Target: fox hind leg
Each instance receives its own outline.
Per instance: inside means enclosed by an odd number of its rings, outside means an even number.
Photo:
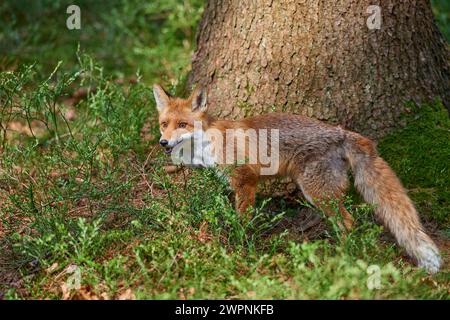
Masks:
[[[305,172],[295,178],[296,183],[298,184],[307,200],[312,204],[324,212],[327,216],[334,216],[338,213],[342,219],[337,222],[340,228],[343,232],[350,230],[353,224],[353,219],[350,213],[348,212],[343,203],[346,191],[348,187],[348,180],[346,168],[344,166],[336,168],[331,166],[325,162],[317,162],[305,167]]]
[[[342,231],[348,231],[352,228],[353,224],[353,219],[350,213],[348,212],[343,203],[344,194],[336,195],[334,192],[334,196],[330,196],[332,190],[321,190],[315,194],[316,190],[304,186],[301,188],[304,195],[310,203],[324,212],[328,216],[332,217],[339,213],[343,221],[337,221],[338,225]]]

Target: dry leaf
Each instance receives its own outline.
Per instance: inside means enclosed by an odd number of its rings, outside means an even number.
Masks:
[[[132,293],[131,289],[127,289],[127,290],[118,296],[118,300],[135,300],[135,295]]]
[[[46,273],[49,274],[53,273],[57,268],[60,265],[56,262],[54,263],[49,267],[46,269]]]

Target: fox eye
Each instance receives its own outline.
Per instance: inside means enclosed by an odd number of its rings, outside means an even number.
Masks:
[[[186,128],[187,124],[188,123],[182,122],[181,121],[178,125],[179,128]]]
[[[167,128],[168,125],[167,122],[162,122],[161,125],[162,128]]]

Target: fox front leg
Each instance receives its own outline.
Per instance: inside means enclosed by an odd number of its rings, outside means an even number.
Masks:
[[[243,185],[245,186],[237,187],[236,190],[235,202],[236,210],[242,215],[240,216],[248,218],[248,212],[249,208],[253,208],[255,201],[256,186],[250,185]]]
[[[253,168],[249,166],[240,166],[235,169],[232,173],[231,178],[231,185],[235,192],[235,204],[236,210],[240,213],[242,217],[248,218],[248,209],[254,207],[255,201],[255,197],[257,186],[258,180],[258,176]]]

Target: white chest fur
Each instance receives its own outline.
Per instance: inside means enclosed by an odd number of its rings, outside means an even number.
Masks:
[[[181,164],[192,167],[202,168],[215,167],[216,165],[216,159],[213,152],[213,147],[211,141],[209,141],[203,131],[199,130],[192,133],[187,134],[182,137],[183,142],[174,147],[172,152],[171,157],[174,164]]]

